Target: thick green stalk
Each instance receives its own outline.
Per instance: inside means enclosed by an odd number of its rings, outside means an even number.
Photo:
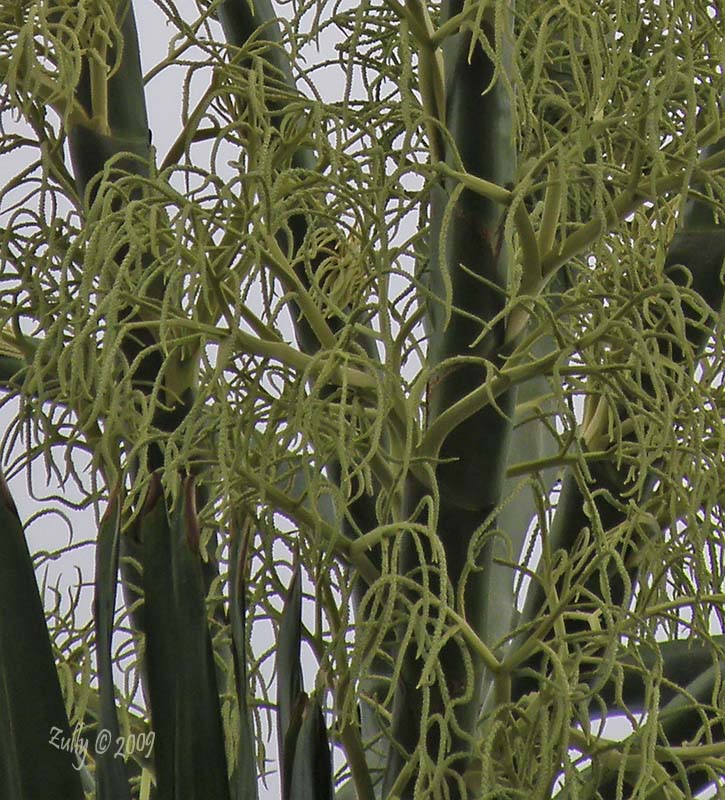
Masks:
[[[107,93],[113,100],[108,107],[106,124],[95,127],[78,122],[68,131],[69,147],[78,194],[83,198],[87,217],[95,217],[93,205],[100,187],[100,176],[111,161],[114,166],[111,182],[122,173],[149,178],[152,154],[138,44],[138,37],[131,0],[119,9],[123,39],[123,55],[119,69],[108,79]],[[135,326],[133,334],[126,335],[122,342],[122,350],[128,364],[138,363],[132,379],[141,391],[150,392],[162,368],[164,358],[153,330]],[[193,386],[188,386],[180,399],[167,397],[166,409],[157,409],[155,423],[161,430],[173,431],[185,416],[193,401]],[[95,109],[90,67],[87,59],[83,64],[75,98],[91,120],[97,119],[99,111]],[[153,470],[163,465],[163,456],[157,446],[149,449],[149,468]],[[120,312],[121,325],[143,321],[132,307]],[[162,278],[157,278],[152,284],[150,300],[161,301],[164,290]],[[144,254],[143,267],[151,268],[151,254]],[[116,256],[119,261],[126,255],[126,248],[121,248]],[[116,56],[111,51],[106,56],[110,64]]]
[[[100,87],[102,67],[97,60],[84,60],[75,99],[86,114],[86,121],[79,116],[67,133],[76,186],[88,221],[93,221],[99,210],[95,201],[102,190],[103,173],[112,161],[111,183],[125,173],[149,178],[152,156],[137,32],[131,0],[119,5],[118,14],[123,42],[122,56],[118,70],[106,80],[107,86]],[[143,319],[132,306],[120,311],[119,320],[120,325],[134,324],[134,331],[123,336],[121,349],[127,365],[137,364],[131,378],[136,388],[148,395],[157,381],[165,359],[154,330],[137,325]],[[148,618],[139,607],[143,582],[137,566],[143,570],[149,551],[141,536],[142,526],[138,526],[122,535],[120,545],[124,593],[134,626],[138,632],[155,635],[147,626]],[[160,394],[165,405],[154,410],[154,425],[162,431],[173,432],[187,415],[194,401],[196,374],[187,364],[180,362],[171,367],[167,375],[176,370],[187,383]],[[217,540],[213,535],[208,542],[208,558],[200,560],[199,565],[207,592],[218,577],[218,568],[215,556]],[[132,465],[134,474],[156,470],[164,464],[163,445],[153,444],[148,450],[148,463]],[[169,753],[169,748],[180,746],[167,739],[174,734],[161,724],[157,744],[156,753]],[[155,706],[162,694],[149,691],[147,664],[144,673],[144,689],[156,722],[162,715]],[[160,304],[165,290],[163,278],[157,277],[151,283],[148,299]],[[166,797],[173,798],[175,790],[166,775],[162,780],[162,791]],[[149,252],[142,255],[142,267],[152,269],[153,257]],[[220,623],[226,621],[223,608],[219,603],[213,612]],[[188,746],[191,729],[182,731],[181,746]],[[121,247],[116,255],[119,264],[127,252],[127,247]],[[113,64],[117,53],[106,52],[106,63]],[[200,506],[207,500],[201,489],[196,499]],[[164,668],[171,669],[178,656],[174,654]]]
[[[714,204],[696,199],[685,203],[681,223],[672,240],[665,259],[665,273],[676,283],[690,286],[710,307],[713,320],[718,313],[723,301],[724,288],[720,273],[725,256],[725,226],[716,217]],[[590,524],[590,517],[585,511],[585,499],[580,482],[570,468],[564,478],[556,512],[549,535],[549,548],[553,554],[558,550],[572,551],[582,529]],[[612,461],[590,465],[594,485],[605,490],[596,494],[594,504],[604,531],[612,530],[626,519],[624,494],[627,489],[624,483],[624,471],[616,469]],[[647,542],[627,540],[619,553],[624,564],[628,564],[628,582],[611,561],[607,577],[613,603],[620,605],[626,602],[625,589],[635,578],[637,571],[636,559],[632,558],[639,547],[644,547]],[[692,322],[686,326],[687,339],[696,354],[701,354],[710,332],[704,324],[694,324],[700,317],[700,311],[685,302],[683,306],[687,319]],[[521,622],[529,623],[542,613],[546,604],[543,587],[548,580],[545,576],[541,582],[533,582],[527,596]],[[663,348],[671,348],[667,358],[678,364],[683,358],[682,349],[673,347],[670,338],[663,340]],[[658,477],[652,473],[645,483],[639,502],[644,503],[651,495]],[[725,149],[725,139],[702,152],[702,158],[707,158]],[[599,577],[595,574],[583,589],[599,595]],[[581,628],[581,623],[571,623],[567,629],[572,633]],[[651,531],[652,536],[662,535],[656,525]],[[644,389],[649,387],[648,378],[644,376]]]
[[[268,65],[270,80],[281,82],[294,91],[295,87],[288,57],[281,44],[283,39],[279,23],[269,0],[260,0],[250,3],[245,0],[225,0],[219,7],[218,15],[228,43],[237,47],[243,47],[252,37],[270,44],[264,51],[264,58]],[[296,303],[292,303],[291,316],[300,350],[307,355],[313,355],[319,351],[321,344],[314,331]],[[302,245],[307,233],[308,222],[304,214],[291,214],[287,221],[292,239],[291,243],[287,241],[287,234],[281,230],[277,235],[281,251],[296,253]],[[364,533],[377,525],[374,498],[363,494],[350,508],[352,517]],[[315,170],[315,154],[309,147],[300,147],[294,152],[290,166],[296,169]],[[340,466],[337,461],[327,466],[331,482],[338,483],[340,476]],[[361,343],[372,357],[378,358],[374,342],[364,339]],[[270,108],[273,124],[278,125],[285,109]],[[334,318],[329,321],[333,333],[338,334],[342,326],[341,320]],[[305,287],[309,289],[309,279],[300,266],[297,276]],[[345,534],[349,536],[353,533],[344,521]]]
[[[427,307],[428,366],[437,369],[428,386],[428,424],[486,379],[485,366],[469,363],[446,368],[444,361],[459,356],[475,356],[501,366],[499,355],[506,339],[504,319],[493,321],[503,309],[510,270],[510,251],[503,237],[505,208],[497,199],[464,189],[454,196],[458,181],[448,178],[433,189],[431,196],[431,227],[428,270],[422,276],[431,294]],[[501,499],[511,436],[516,391],[510,390],[450,432],[441,449],[442,462],[435,471],[439,494],[436,532],[445,550],[447,574],[443,576],[457,596],[462,589],[463,607],[456,608],[486,645],[495,639],[493,621],[488,614],[493,548],[492,539],[471,547],[475,533],[485,524]],[[460,170],[459,156],[466,173],[501,187],[510,187],[515,177],[515,151],[511,89],[502,78],[508,68],[511,46],[510,31],[502,32],[497,55],[500,70],[494,83],[495,65],[480,45],[471,46],[471,35],[463,30],[447,39],[444,45],[446,124],[453,146],[446,147],[446,163],[455,170]],[[453,758],[448,786],[451,797],[460,797],[458,779],[468,766],[471,742],[487,683],[483,661],[475,653],[463,653],[460,641],[446,643],[440,655],[441,680],[428,688],[429,716],[440,714],[447,719],[451,737],[447,755]],[[404,798],[413,798],[416,777],[401,778],[402,767],[420,741],[431,755],[438,754],[440,738],[437,728],[422,732],[420,725],[424,696],[419,687],[423,657],[416,659],[411,647],[406,654],[393,712],[393,737],[400,749],[390,757],[383,796],[395,786]],[[426,492],[411,479],[407,491],[407,513],[411,513]],[[419,562],[411,544],[403,559],[402,570],[414,574]],[[462,2],[445,2],[440,24],[462,12]],[[482,26],[491,43],[495,40],[493,15],[484,11]]]
[[[252,38],[270,43],[264,52],[270,80],[281,82],[294,92],[295,86],[288,56],[282,45],[283,39],[281,29],[270,0],[225,0],[219,7],[218,15],[228,43],[241,48]],[[377,526],[378,522],[375,506],[375,496],[362,492],[348,507],[349,519],[343,518],[340,522],[343,534],[350,539],[355,539],[358,530],[364,534]],[[291,316],[297,341],[302,352],[311,356],[319,351],[321,344],[312,327],[296,303],[291,302]],[[296,253],[302,245],[307,234],[308,221],[303,213],[289,215],[287,222],[292,241],[288,242],[288,235],[281,229],[277,237],[282,252]],[[361,709],[363,738],[369,740],[380,736],[381,732],[378,719],[364,704]],[[316,168],[315,154],[309,147],[300,147],[294,152],[290,167],[312,171]],[[366,753],[369,767],[373,773],[380,773],[385,762],[387,746],[381,748],[367,748]],[[333,461],[325,467],[331,483],[340,486],[342,475],[340,461]],[[365,685],[365,692],[372,696],[385,692],[385,688],[379,681],[371,680]],[[379,358],[375,342],[364,337],[359,343],[374,360]],[[366,589],[365,583],[358,581],[355,586],[354,598],[357,608]],[[272,123],[278,126],[284,113],[283,108],[270,108]],[[342,330],[342,321],[334,316],[329,322],[332,333],[337,334]],[[300,265],[297,275],[303,286],[309,289],[309,278]],[[376,671],[382,675],[389,675],[388,665],[382,661],[376,664]],[[380,561],[377,549],[368,554],[375,567],[379,569]]]
[[[660,691],[661,733],[669,747],[689,741],[703,727],[705,717],[684,693],[679,693],[675,687],[680,686],[700,703],[708,703],[724,668],[710,643],[695,639],[662,643],[661,652],[664,683]],[[667,251],[664,266],[665,275],[678,285],[691,287],[710,308],[710,322],[716,319],[722,306],[724,289],[721,272],[725,257],[725,226],[716,213],[717,203],[695,198],[685,203],[680,224]],[[552,554],[559,550],[574,552],[582,530],[591,524],[591,510],[587,513],[581,473],[577,477],[571,469],[565,476],[549,537],[549,549]],[[647,536],[659,537],[663,534],[653,519],[650,524],[641,526],[642,538],[624,538],[618,549],[620,564],[609,558],[605,563],[608,604],[625,608],[636,585],[639,571],[637,552],[647,547]],[[612,532],[627,519],[627,490],[623,470],[618,470],[612,461],[590,465],[594,486],[599,490],[592,500],[603,531]],[[621,698],[630,712],[644,711],[646,698],[645,682],[635,670],[626,670],[620,694],[613,694],[613,676],[603,675],[600,667],[591,674],[581,674],[580,679],[590,684],[600,699],[610,704]],[[545,657],[536,645],[536,625],[513,643],[510,652],[513,661],[518,661],[517,650],[530,637],[524,647],[532,653],[518,665],[512,685],[513,700],[543,687],[541,676],[546,670]],[[686,300],[683,304],[686,320],[686,344],[700,357],[711,333],[701,311]],[[616,758],[610,766],[601,765],[586,772],[593,786],[604,799],[619,796]],[[545,574],[540,581],[533,581],[527,597],[521,621],[529,624],[547,611],[547,601],[543,587],[551,581]],[[687,773],[670,762],[665,769],[680,782],[684,791],[695,793],[711,782],[712,773],[707,770],[688,767]],[[586,579],[579,596],[591,601],[577,610],[594,611],[591,599],[601,596],[602,580],[598,569]],[[684,360],[683,348],[672,344],[673,337],[663,337],[662,349],[667,358],[679,366]],[[642,504],[652,497],[658,476],[653,473],[645,480],[638,502]],[[588,623],[576,618],[565,623],[566,636],[588,631]],[[713,741],[723,742],[723,726],[711,722],[706,726]],[[725,149],[725,139],[703,151],[702,158],[709,158]],[[625,795],[637,778],[636,770],[624,773]],[[648,651],[637,654],[644,666],[653,658]],[[650,379],[643,375],[643,389],[652,390]],[[560,581],[552,595],[560,598],[563,588]],[[563,799],[571,795],[566,787],[558,796]]]

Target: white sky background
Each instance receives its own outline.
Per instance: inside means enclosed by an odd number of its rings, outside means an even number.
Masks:
[[[61,494],[64,500],[79,501],[84,494],[70,480],[60,489],[52,477],[48,482],[42,461],[34,462],[30,476],[26,470],[16,471],[6,462],[3,467],[22,520],[25,524],[29,546],[34,555],[72,545],[72,549],[55,560],[43,560],[37,577],[51,587],[57,586],[64,597],[63,608],[69,609],[68,593],[77,591],[80,575],[84,584],[76,622],[82,624],[91,618],[92,610],[94,563],[94,546],[97,524],[93,511],[73,512],[53,501],[51,496]],[[161,163],[181,128],[182,89],[186,67],[168,67],[146,85],[147,108],[157,165]],[[176,31],[152,0],[133,0],[144,75],[166,55],[169,41]],[[316,74],[317,89],[325,100],[341,99],[344,84],[337,69],[335,77],[326,77],[320,69]],[[21,152],[0,158],[0,185],[6,184],[28,161]],[[280,796],[275,763],[269,765],[273,771],[259,787],[260,800],[272,800]],[[18,409],[18,403],[13,401],[0,409],[0,436],[4,435]],[[207,88],[210,71],[199,72],[192,83],[191,107]],[[199,16],[193,0],[174,0],[183,18],[191,22]],[[334,55],[333,31],[328,28],[327,36],[321,36],[323,59]],[[307,688],[313,687],[316,664],[308,652],[305,659]],[[90,487],[90,474],[83,470],[84,465],[76,463],[78,473],[86,488]],[[277,759],[276,740],[267,743],[267,757]],[[25,442],[17,441],[13,453],[14,457],[22,454]],[[20,124],[6,124],[6,130],[24,128]],[[46,592],[46,605],[52,602],[52,593]],[[221,26],[217,25],[219,39],[224,40]],[[271,645],[259,642],[259,652]],[[194,57],[190,49],[184,55],[184,59]],[[54,506],[56,513],[47,514],[49,506]],[[294,338],[290,327],[289,340]],[[316,59],[314,51],[308,55]]]
[[[61,491],[53,483],[47,488],[43,463],[37,462],[32,473],[32,488],[25,471],[11,476],[10,487],[23,521],[33,520],[28,528],[29,545],[33,553],[47,549],[55,550],[72,542],[78,548],[64,554],[62,558],[45,564],[39,576],[42,580],[46,573],[49,586],[58,583],[64,592],[77,586],[79,570],[85,581],[92,585],[94,566],[93,542],[96,534],[97,522],[90,511],[74,514],[63,508],[64,517],[44,514],[48,507],[48,495],[62,491],[65,499],[80,499],[81,493],[69,481]],[[149,121],[157,154],[157,164],[161,162],[179,133],[183,80],[186,67],[172,67],[164,70],[146,86],[146,96]],[[145,73],[166,55],[168,40],[176,32],[152,0],[134,0],[143,69]],[[338,69],[330,67],[325,74],[321,69],[315,73],[316,87],[325,100],[341,99],[344,88],[344,81]],[[21,156],[0,158],[0,183],[5,184],[21,167]],[[268,789],[260,783],[260,800],[271,800],[280,796],[275,774],[268,778]],[[176,0],[176,5],[186,20],[196,19],[197,12],[193,0]],[[90,618],[92,605],[92,590],[89,585],[84,591],[79,622]],[[209,74],[207,70],[193,81],[191,104],[204,92]],[[17,409],[17,404],[0,409],[0,436],[4,433]],[[327,29],[327,37],[321,36],[323,46],[321,59],[334,56],[332,30]],[[624,736],[629,726],[610,726],[606,729],[609,736]],[[311,686],[315,664],[308,664],[307,687]],[[269,741],[268,755],[276,758],[276,742]],[[317,59],[313,49],[305,52],[309,59]],[[218,25],[219,39],[223,33]],[[8,472],[8,464],[2,466]],[[86,472],[85,481],[90,480]]]
[[[56,587],[62,598],[61,608],[65,611],[77,604],[76,623],[82,625],[91,619],[92,614],[95,544],[98,522],[95,510],[72,511],[53,497],[61,496],[64,501],[78,502],[86,496],[91,486],[91,472],[75,459],[76,480],[83,482],[82,492],[71,478],[61,488],[40,459],[34,462],[31,470],[13,468],[13,458],[21,458],[27,442],[21,438],[15,442],[10,461],[2,465],[26,531],[29,547],[34,556],[70,548],[59,557],[44,558],[39,562],[38,579],[48,587]],[[156,154],[156,163],[160,164],[180,133],[183,83],[188,67],[172,66],[164,69],[146,85],[147,111]],[[144,75],[166,56],[170,39],[177,31],[152,0],[133,0]],[[342,100],[346,80],[337,65],[317,69],[314,78],[316,88],[324,101]],[[277,769],[277,744],[274,736],[266,745],[270,772],[259,786],[259,800],[273,800],[280,796]],[[341,37],[331,26],[320,35],[320,51],[313,44],[302,51],[311,63],[335,57],[334,45]],[[4,185],[28,163],[29,152],[0,156],[0,185]],[[209,69],[197,73],[191,84],[190,108],[208,88]],[[310,651],[303,644],[303,662],[306,689],[313,688],[317,664]],[[20,405],[17,400],[0,407],[0,437],[5,435]],[[182,17],[190,22],[199,16],[194,0],[173,0]],[[255,650],[260,653],[272,644],[270,627],[267,631],[255,630]],[[13,123],[4,115],[5,130],[29,131],[22,122]],[[290,16],[290,5],[281,6],[272,0],[281,16]],[[184,53],[183,59],[202,58],[201,54],[191,49]],[[79,582],[82,586],[80,603],[71,602],[69,597],[78,591]],[[351,97],[362,96],[364,89],[358,80]],[[53,605],[54,591],[46,589],[46,607]],[[196,144],[195,152],[204,164],[204,145]],[[62,471],[64,454],[59,448],[57,455]],[[215,25],[220,42],[224,38],[220,25]],[[286,339],[293,341],[294,335],[290,324]],[[266,672],[270,672],[274,662],[268,659]],[[119,610],[122,600],[119,586],[118,598]],[[336,758],[335,768],[341,767],[340,759]],[[314,612],[311,607],[306,607],[305,614]],[[280,519],[280,528],[284,529],[285,521]],[[314,11],[306,18],[311,21]],[[236,154],[230,150],[229,159]],[[217,162],[224,165],[224,157]]]

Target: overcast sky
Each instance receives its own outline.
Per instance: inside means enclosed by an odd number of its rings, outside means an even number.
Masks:
[[[64,508],[61,513],[49,517],[47,495],[62,492],[66,499],[79,500],[82,494],[69,482],[61,491],[54,483],[47,488],[43,463],[37,462],[33,471],[33,489],[31,493],[26,473],[16,474],[10,481],[11,489],[24,522],[42,513],[28,528],[29,544],[34,552],[50,549],[54,550],[72,542],[75,548],[60,559],[46,564],[49,585],[59,584],[64,592],[77,586],[79,569],[85,582],[93,581],[93,543],[96,533],[96,523],[92,512],[74,513]],[[157,150],[157,164],[161,162],[179,133],[183,68],[166,69],[147,85],[147,104],[154,145]],[[134,0],[141,46],[144,73],[165,56],[168,40],[174,31],[152,0]],[[326,79],[323,73],[318,73],[318,90],[326,100],[338,99],[345,85],[339,73],[332,67]],[[3,184],[22,167],[21,156],[0,156],[0,180]],[[17,410],[17,404],[0,409],[0,433],[6,430],[13,415]],[[276,778],[271,777],[267,791],[260,787],[260,799],[271,800],[279,796]],[[192,0],[177,0],[177,6],[189,21],[197,16]],[[90,587],[85,593],[78,620],[90,618],[92,594]],[[333,41],[329,36],[323,40],[323,57],[331,57]],[[200,80],[193,83],[196,98],[206,88]],[[609,735],[623,735],[628,728],[624,726],[621,730],[609,729]],[[271,743],[268,754],[276,756],[276,743]],[[90,484],[87,472],[84,479]]]
[[[52,500],[52,495],[60,495],[66,500],[79,501],[83,494],[70,480],[62,489],[52,478],[48,483],[44,466],[40,458],[34,466],[30,477],[25,470],[18,472],[12,468],[12,460],[3,464],[15,500],[24,523],[30,523],[27,528],[28,541],[32,552],[54,551],[65,546],[73,547],[60,558],[44,561],[38,572],[39,580],[47,580],[48,586],[58,586],[63,593],[76,592],[80,574],[87,585],[78,608],[77,623],[90,619],[92,607],[92,585],[94,569],[94,543],[97,527],[93,511],[75,512]],[[184,68],[168,68],[151,80],[146,88],[147,108],[158,165],[180,132],[180,116]],[[144,74],[166,55],[169,39],[175,31],[152,0],[134,0]],[[34,154],[22,151],[0,157],[0,181],[4,186],[10,178],[18,173]],[[341,90],[340,80],[327,79],[320,73],[319,90],[326,99],[335,99]],[[0,408],[0,436],[6,432],[19,407],[17,401]],[[275,774],[267,778],[268,789],[260,785],[260,800],[271,800],[280,796]],[[176,5],[187,20],[195,20],[197,13],[193,0],[176,0]],[[24,124],[11,121],[6,113],[3,118],[5,131],[22,130]],[[192,84],[192,103],[206,88],[200,79]],[[76,464],[86,489],[90,487],[90,476],[81,463]],[[276,758],[276,741],[268,745],[268,756]],[[18,440],[13,451],[16,456],[22,452],[24,443]],[[326,53],[331,53],[330,37],[324,45]],[[48,514],[49,507],[56,508],[54,513]],[[221,27],[217,26],[220,40],[222,36]]]

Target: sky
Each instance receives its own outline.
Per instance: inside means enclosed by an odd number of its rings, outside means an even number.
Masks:
[[[54,495],[61,495],[65,501],[79,502],[84,494],[70,480],[60,489],[39,458],[30,471],[13,469],[12,457],[2,465],[25,528],[30,549],[36,556],[38,581],[49,587],[56,587],[63,597],[62,608],[69,609],[68,595],[77,592],[80,580],[84,585],[78,605],[77,624],[91,619],[94,564],[94,543],[98,521],[93,510],[75,511],[54,500]],[[147,84],[146,93],[149,120],[158,165],[179,133],[183,75],[183,68],[173,67],[161,72]],[[169,39],[174,30],[156,4],[150,0],[134,0],[144,75],[165,56]],[[20,152],[0,157],[0,181],[2,186],[23,167],[24,154]],[[260,800],[270,800],[279,797],[277,774],[273,771],[266,778],[266,786],[260,783]],[[18,402],[12,402],[0,408],[0,436],[5,434],[18,410]],[[195,4],[190,0],[175,0],[176,6],[188,21],[197,17]],[[325,80],[323,75],[319,88],[329,99],[339,91],[339,81]],[[90,476],[84,464],[75,462],[76,472],[86,491],[90,488]],[[207,88],[202,81],[193,81],[192,86],[192,102]],[[24,124],[4,119],[6,131],[23,131]],[[11,453],[17,457],[23,450],[23,441],[18,439]],[[268,756],[276,758],[276,741],[267,744]],[[54,592],[47,590],[45,597],[47,607],[53,602]],[[50,552],[65,548],[61,557],[50,557]],[[307,671],[314,669],[307,654]],[[331,52],[329,42],[324,45]],[[221,40],[221,27],[217,26]]]
[[[93,545],[97,524],[92,511],[74,512],[57,504],[57,513],[50,515],[46,513],[49,503],[48,496],[59,491],[55,486],[46,487],[46,472],[41,462],[36,462],[32,472],[32,482],[24,471],[13,474],[12,465],[2,465],[11,476],[10,486],[22,519],[28,523],[28,540],[32,551],[56,550],[65,544],[72,548],[60,558],[43,562],[38,576],[52,586],[57,584],[63,592],[74,590],[80,573],[84,581],[93,581]],[[147,104],[154,145],[157,151],[157,163],[161,163],[165,154],[178,135],[183,73],[179,67],[163,71],[147,85]],[[149,71],[165,54],[167,42],[172,30],[153,0],[135,0],[135,6],[144,73]],[[318,73],[318,89],[327,100],[337,99],[343,87],[338,75],[330,73],[329,79]],[[21,163],[18,158],[11,155],[0,158],[0,181],[4,184],[9,177],[17,172]],[[0,435],[6,430],[17,409],[17,405],[0,408]],[[278,797],[278,786],[275,776],[270,776],[268,788],[260,787],[260,799],[267,800]],[[189,20],[195,16],[195,8],[191,0],[177,0],[176,5]],[[90,618],[92,590],[85,588],[79,621],[83,621],[83,612]],[[82,493],[70,482],[61,490],[67,500],[80,500]],[[322,57],[331,57],[333,42],[323,41]],[[83,472],[84,464],[76,464],[81,480],[89,486],[89,475]],[[201,80],[193,84],[193,91],[199,96],[205,87]],[[276,754],[275,744],[270,743],[270,754]],[[608,735],[618,735],[614,729]],[[619,736],[627,730],[623,726]]]

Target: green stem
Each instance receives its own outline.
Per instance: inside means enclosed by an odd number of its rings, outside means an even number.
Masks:
[[[464,23],[471,17],[475,17],[479,10],[479,6],[473,5],[467,8],[463,11],[453,16],[440,25],[434,32],[430,38],[430,43],[433,47],[437,48],[450,36],[454,35],[460,31]]]
[[[292,268],[275,238],[270,235],[266,237],[266,243],[269,249],[264,255],[272,272],[290,291],[294,292],[296,302],[318,340],[321,346],[333,350],[336,346],[336,339],[323,314],[315,304],[307,289]]]
[[[547,373],[560,357],[558,351],[528,364],[507,368],[497,371],[479,387],[463,397],[438,416],[428,429],[419,447],[416,455],[428,459],[436,459],[447,436],[456,428],[485,406],[491,403],[505,391],[513,385]]]
[[[437,170],[444,176],[455,180],[462,184],[465,188],[480,196],[505,206],[509,205],[514,197],[513,192],[495,183],[468,173],[455,170],[446,163],[442,161],[436,165]]]
[[[429,33],[425,25],[418,16],[411,10],[402,5],[398,0],[385,0],[385,2],[395,13],[400,20],[405,20],[409,24],[412,31],[419,43],[426,44],[430,42]]]
[[[539,244],[528,213],[521,197],[514,212],[514,224],[518,234],[522,252],[522,275],[519,293],[523,295],[529,294],[540,282],[542,273]]]
[[[252,470],[244,470],[242,476],[247,483],[259,491],[263,501],[267,500],[281,513],[300,526],[318,532],[335,552],[342,557],[355,568],[366,583],[371,586],[380,576],[379,571],[364,554],[353,552],[353,541],[340,533],[337,529],[303,506],[301,502],[291,498],[286,492],[267,482]]]
[[[551,251],[553,248],[561,212],[562,201],[564,196],[562,170],[559,166],[549,165],[548,178],[544,199],[544,206],[539,231],[539,249],[541,256]],[[554,171],[559,171],[560,175],[556,176]]]
[[[97,132],[107,136],[111,134],[109,122],[108,89],[108,66],[106,62],[107,46],[105,39],[98,35],[94,39],[94,43],[89,58],[90,89],[91,95],[92,119],[94,128]]]
[[[716,171],[725,166],[725,149],[699,162],[693,172],[691,164],[674,175],[664,176],[654,181],[654,187],[650,179],[643,180],[636,188],[625,190],[614,199],[606,214],[606,224],[610,227],[634,211],[648,200],[655,200],[666,192],[683,189],[683,182],[692,171],[695,178],[705,180],[709,171]],[[542,260],[543,285],[539,289],[540,291],[561,266],[584,251],[604,233],[605,229],[601,218],[596,218],[591,220],[565,239],[559,249],[548,252]]]

